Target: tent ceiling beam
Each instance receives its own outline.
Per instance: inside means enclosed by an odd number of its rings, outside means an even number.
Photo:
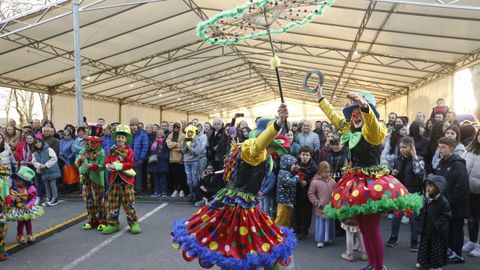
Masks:
[[[413,5],[430,7],[441,8],[460,9],[480,11],[480,4],[478,5],[463,5],[461,1],[462,0],[418,0],[414,1],[404,0],[375,0],[373,1],[380,2],[389,3],[393,3],[405,5]]]
[[[269,87],[274,93],[278,94],[278,90],[269,83],[266,79],[262,77],[261,73],[260,73],[254,69],[256,68],[252,66],[250,62],[242,53],[238,48],[233,45],[228,45],[229,48],[235,52],[236,52],[239,57],[240,58],[256,72],[259,76]],[[184,3],[191,8],[192,11],[197,14],[198,17],[203,21],[205,21],[209,19],[209,18],[205,12],[192,0],[183,0]],[[214,29],[212,30],[218,33],[218,29]]]

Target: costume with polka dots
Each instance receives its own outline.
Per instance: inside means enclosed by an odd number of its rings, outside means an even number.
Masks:
[[[278,133],[274,125],[270,125],[255,139],[248,140],[234,150],[225,160],[226,172],[228,182],[227,187],[219,191],[211,201],[186,220],[180,220],[173,223],[172,236],[173,247],[183,249],[182,254],[184,259],[189,262],[197,258],[201,267],[208,268],[218,265],[222,269],[237,270],[266,269],[271,268],[278,264],[287,266],[297,242],[291,229],[278,227],[268,215],[260,210],[259,201],[256,195],[269,168],[268,159],[265,149]]]

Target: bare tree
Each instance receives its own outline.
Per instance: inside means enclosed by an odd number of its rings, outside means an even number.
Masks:
[[[50,109],[50,102],[51,96],[47,94],[42,93],[38,93],[39,98],[41,103],[42,113],[42,122],[44,122],[48,120],[49,119]]]
[[[5,109],[7,124],[8,122],[10,117],[11,103],[12,103],[14,98],[13,95],[13,91],[10,89],[8,89],[8,96],[6,100],[6,103],[2,106],[4,106],[4,111]]]
[[[20,126],[21,126],[25,125],[28,121],[33,119],[34,103],[35,103],[34,98],[34,93],[20,90],[16,89],[12,89],[15,105],[14,107],[19,117]]]

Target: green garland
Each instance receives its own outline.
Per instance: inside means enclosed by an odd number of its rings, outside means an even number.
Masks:
[[[221,39],[217,37],[211,37],[207,35],[207,29],[214,26],[216,24],[221,20],[227,18],[233,18],[241,14],[249,9],[253,5],[260,8],[270,3],[273,0],[256,0],[252,3],[247,3],[234,9],[224,11],[216,15],[208,21],[204,21],[198,24],[197,29],[197,34],[201,39],[206,41],[212,45],[223,45],[223,46],[237,43],[243,41],[256,39],[268,35],[268,31],[266,30],[256,33],[230,39]],[[325,0],[324,4],[318,4],[315,12],[307,14],[304,19],[299,21],[291,22],[279,29],[270,30],[270,33],[275,34],[282,34],[289,31],[292,28],[305,25],[309,23],[318,15],[322,15],[327,7],[332,6],[335,0]]]
[[[248,202],[256,201],[256,196],[250,193],[247,193],[236,190],[229,188],[223,188],[216,194],[213,200],[220,201],[226,196],[230,197],[231,198],[239,197]]]
[[[385,212],[389,210],[396,210],[403,211],[408,209],[413,211],[418,214],[420,210],[423,206],[423,198],[419,194],[410,194],[400,197],[394,199],[390,199],[384,196],[379,200],[374,201],[370,199],[367,203],[360,205],[348,206],[344,206],[339,209],[332,208],[331,204],[325,206],[324,211],[325,215],[331,218],[342,220],[358,215],[364,215],[376,213],[380,213]]]
[[[390,171],[389,169],[382,165],[376,165],[378,166],[364,167],[344,167],[343,170],[344,173],[351,173],[360,172],[369,177],[374,178],[378,178],[382,176],[387,175],[391,172]]]

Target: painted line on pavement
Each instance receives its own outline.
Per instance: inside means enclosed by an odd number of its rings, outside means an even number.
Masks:
[[[126,226],[119,232],[113,235],[101,243],[96,246],[88,252],[77,259],[71,263],[62,268],[62,270],[70,270],[74,268],[94,254],[99,251],[104,247],[111,243],[114,240],[118,238],[124,234],[129,230],[129,226]],[[139,219],[138,220],[139,224],[140,223],[157,212],[163,208],[168,205],[168,203],[164,203],[147,213]]]
[[[61,223],[48,228],[36,234],[35,235],[35,241],[33,244],[41,241],[53,234],[63,230],[80,222],[85,219],[86,219],[87,215],[87,213],[85,212],[81,214],[64,222]],[[22,244],[16,243],[10,245],[6,247],[6,251],[11,254],[12,254],[21,250],[29,246],[28,244]]]

